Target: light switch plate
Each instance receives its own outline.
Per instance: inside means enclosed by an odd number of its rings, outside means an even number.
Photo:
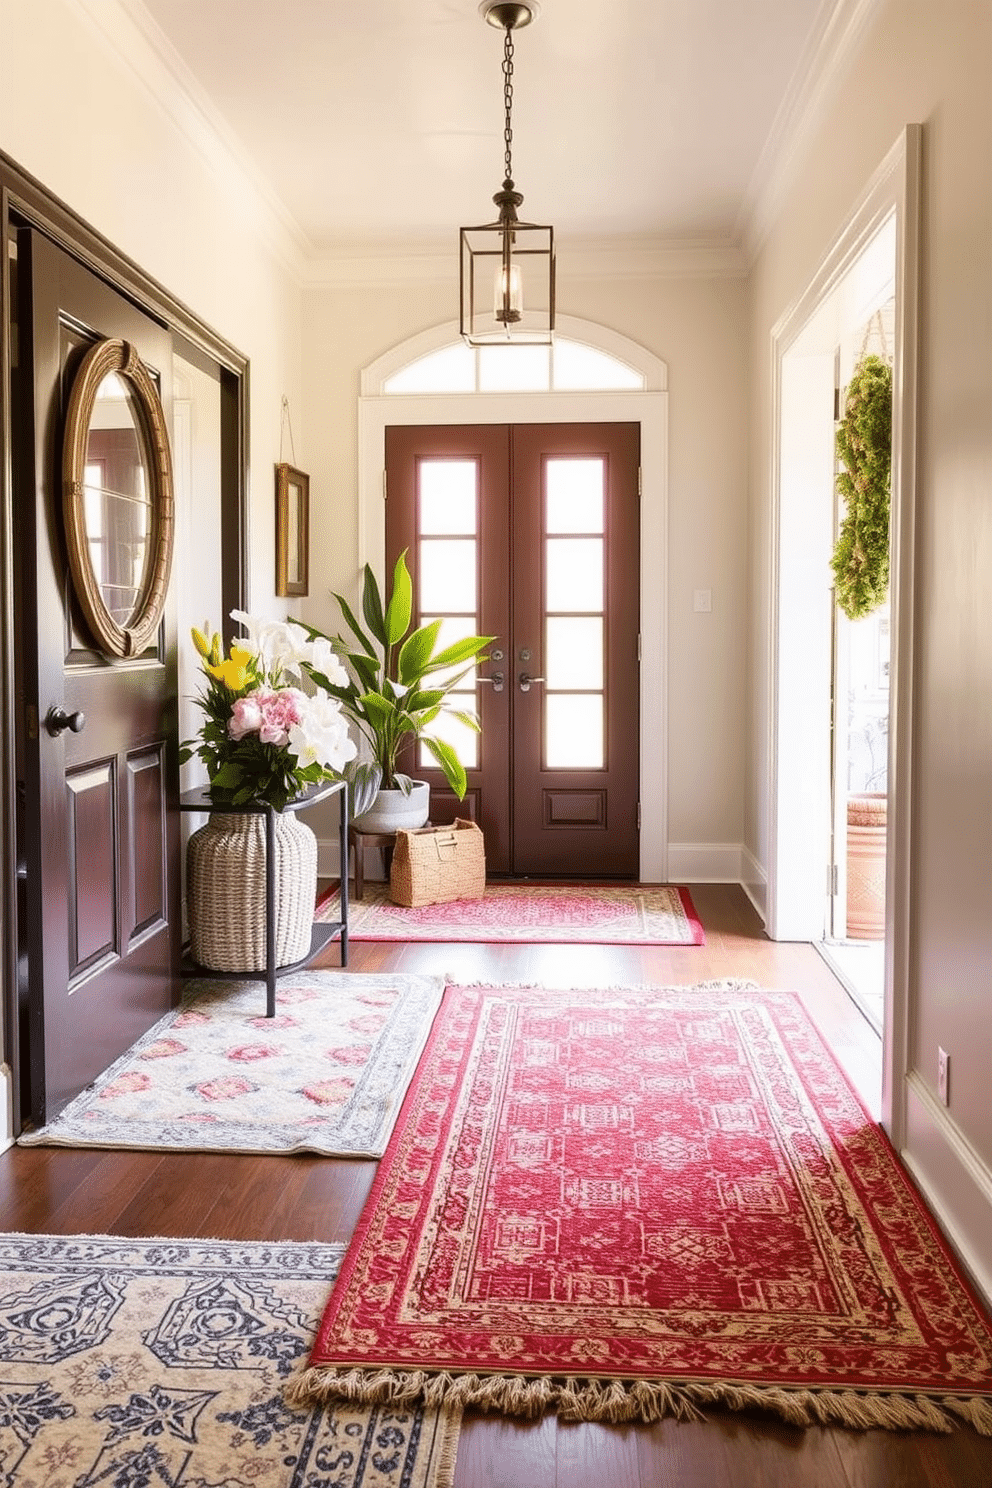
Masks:
[[[694,592],[694,601],[693,606],[694,612],[701,613],[707,613],[711,612],[712,606],[712,591],[707,588],[705,589],[696,589]]]

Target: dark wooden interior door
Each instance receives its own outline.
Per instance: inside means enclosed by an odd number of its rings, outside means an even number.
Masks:
[[[51,1119],[66,1102],[120,1055],[170,1007],[177,992],[180,948],[176,730],[176,638],[170,604],[153,644],[139,657],[113,660],[100,653],[87,633],[73,596],[62,517],[62,441],[68,392],[82,356],[101,337],[121,337],[132,343],[157,382],[164,407],[169,413],[172,351],[169,334],[69,256],[35,233],[24,231],[18,239],[19,321],[22,329],[16,474],[23,525],[19,543],[21,679],[24,700],[22,857],[27,879],[29,1108],[36,1124]],[[88,479],[96,510],[127,509],[130,485],[140,481],[133,439],[96,430]],[[95,515],[91,550],[110,587],[126,564],[114,546],[122,524]],[[45,724],[53,708],[75,716],[76,726],[53,732]],[[133,518],[124,526],[133,564]]]
[[[477,708],[482,735],[454,728],[446,733],[467,766],[469,788],[465,802],[457,803],[428,756],[410,763],[416,774],[431,781],[432,821],[470,815],[484,828],[488,871],[519,876],[637,878],[639,867],[638,793],[639,779],[639,522],[638,499],[639,428],[637,424],[390,427],[386,432],[387,503],[386,568],[407,548],[420,620],[443,616],[450,637],[471,632],[497,635],[489,660],[461,685],[461,705]]]

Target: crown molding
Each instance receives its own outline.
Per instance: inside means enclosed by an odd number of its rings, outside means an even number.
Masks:
[[[820,12],[819,20],[779,108],[757,166],[748,187],[734,233],[748,269],[752,266],[779,212],[785,193],[794,179],[801,156],[885,0],[828,0]]]
[[[260,174],[243,145],[140,0],[66,0],[111,54],[130,71],[171,124],[212,170],[240,186],[247,211],[263,240],[297,282],[302,282],[305,263],[313,248],[282,201]]]
[[[723,238],[688,240],[622,239],[556,244],[556,271],[559,282],[594,278],[598,280],[647,280],[689,278],[742,278],[746,273],[745,257],[739,246]],[[457,243],[453,235],[451,244],[414,246],[405,252],[392,252],[371,247],[364,251],[350,248],[338,254],[312,255],[304,267],[304,286],[309,289],[401,286],[412,283],[457,283],[458,269]]]

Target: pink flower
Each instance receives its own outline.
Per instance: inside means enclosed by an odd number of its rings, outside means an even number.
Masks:
[[[257,1044],[240,1046],[232,1048],[227,1051],[227,1058],[232,1060],[245,1061],[252,1061],[267,1058],[280,1052],[272,1046]]]
[[[306,695],[296,688],[273,689],[261,687],[234,702],[228,726],[228,735],[237,742],[247,734],[257,732],[262,743],[282,747],[289,742],[290,730],[300,723],[305,711],[307,702]]]
[[[232,715],[228,723],[228,735],[237,742],[248,733],[258,732],[262,724],[262,711],[256,694],[250,694],[236,700],[233,706]]]

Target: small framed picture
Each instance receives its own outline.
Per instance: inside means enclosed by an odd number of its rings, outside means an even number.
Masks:
[[[280,596],[304,596],[308,594],[309,524],[309,476],[286,463],[276,465],[276,594]]]

